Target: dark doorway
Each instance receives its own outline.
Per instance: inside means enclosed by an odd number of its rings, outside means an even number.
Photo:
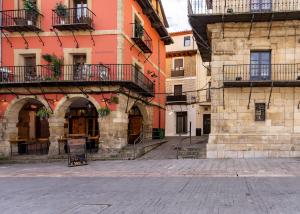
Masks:
[[[176,115],[176,133],[179,134],[186,134],[188,132],[187,129],[187,112],[177,112]]]
[[[134,106],[130,111],[129,113],[128,134],[128,142],[129,144],[133,144],[135,140],[139,137],[143,130],[143,118],[141,113],[138,107]]]
[[[211,115],[209,114],[204,114],[203,117],[203,134],[210,134],[211,130]]]

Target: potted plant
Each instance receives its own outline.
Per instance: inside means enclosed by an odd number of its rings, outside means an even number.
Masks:
[[[53,77],[56,79],[58,79],[61,75],[62,68],[63,64],[63,60],[62,58],[58,58],[55,54],[46,54],[42,55],[43,59],[51,66],[51,70],[53,71]]]
[[[60,24],[65,24],[65,20],[68,15],[68,13],[67,6],[65,5],[61,2],[60,2],[56,4],[55,11],[59,18],[60,22]]]
[[[37,112],[36,115],[36,116],[40,118],[41,120],[46,119],[50,118],[48,117],[53,113],[45,107],[40,108]]]
[[[98,108],[98,113],[101,118],[105,117],[109,115],[111,111],[108,107],[103,107],[99,109]]]
[[[24,5],[25,15],[27,20],[27,24],[30,25],[35,25],[37,21],[39,12],[37,7],[36,3],[33,2],[33,0],[24,0]]]

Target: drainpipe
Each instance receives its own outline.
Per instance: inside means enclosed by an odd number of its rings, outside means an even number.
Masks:
[[[160,56],[160,41],[158,38],[158,93],[159,91],[158,96],[158,103],[160,104],[161,99],[159,98],[161,98],[160,95],[161,97],[160,92],[160,75],[161,69],[160,65],[161,67],[160,63],[161,65]],[[161,128],[161,107],[158,107],[159,111],[158,120],[159,118],[159,131]]]

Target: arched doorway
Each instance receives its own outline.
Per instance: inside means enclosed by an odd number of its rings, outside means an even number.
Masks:
[[[70,104],[66,111],[65,116],[65,120],[64,131],[65,135],[69,138],[85,138],[87,143],[87,150],[93,152],[98,152],[99,132],[98,113],[96,108],[93,103],[88,100],[84,98],[77,98]]]
[[[49,137],[50,135],[48,118],[41,118],[38,116],[38,112],[47,108],[38,100],[31,99],[27,102],[26,102],[18,113],[18,120],[17,124],[18,136],[16,140],[12,142],[14,145],[15,150],[11,153],[18,153],[19,155],[30,154],[28,155],[37,154],[48,154],[49,146]]]
[[[133,106],[129,112],[128,121],[128,142],[129,144],[133,144],[134,142],[140,135],[143,131],[143,118],[142,114],[140,110],[137,106]]]

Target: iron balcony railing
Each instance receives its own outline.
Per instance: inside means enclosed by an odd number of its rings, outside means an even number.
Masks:
[[[224,82],[264,82],[268,81],[277,82],[289,82],[300,81],[300,64],[244,64],[240,65],[224,65],[223,68]]]
[[[177,103],[186,103],[187,101],[187,96],[185,95],[169,95],[171,96],[167,96],[166,99],[166,100],[168,104]]]
[[[171,77],[180,77],[184,76],[184,69],[172,69],[171,72]]]
[[[109,84],[110,83],[124,83],[128,84],[132,83],[139,88],[150,94],[154,95],[154,83],[147,77],[138,69],[134,66],[130,64],[86,64],[82,65],[71,65],[55,66],[55,67],[48,65],[26,66],[4,66],[0,67],[0,86],[5,84],[20,83],[21,85],[25,83],[35,83],[68,82],[74,82],[78,83],[83,82],[96,82]]]
[[[23,32],[36,31],[40,31],[41,29],[41,19],[42,15],[37,11],[31,11],[23,9],[21,10],[9,10],[1,11],[1,15],[2,19],[1,29],[4,29],[10,32]]]
[[[137,46],[145,53],[152,53],[153,48],[152,47],[152,40],[150,36],[146,31],[142,25],[140,24],[133,24],[134,27],[132,39]]]
[[[300,11],[300,0],[188,0],[188,11],[189,15],[194,15],[225,14],[248,13],[254,13],[273,12],[277,12]]]
[[[52,15],[52,25],[56,28],[60,29],[61,30],[90,30],[94,29],[94,17],[95,15],[89,8],[85,7],[78,7],[76,8],[68,8],[64,11],[63,12],[61,11],[53,10]]]

